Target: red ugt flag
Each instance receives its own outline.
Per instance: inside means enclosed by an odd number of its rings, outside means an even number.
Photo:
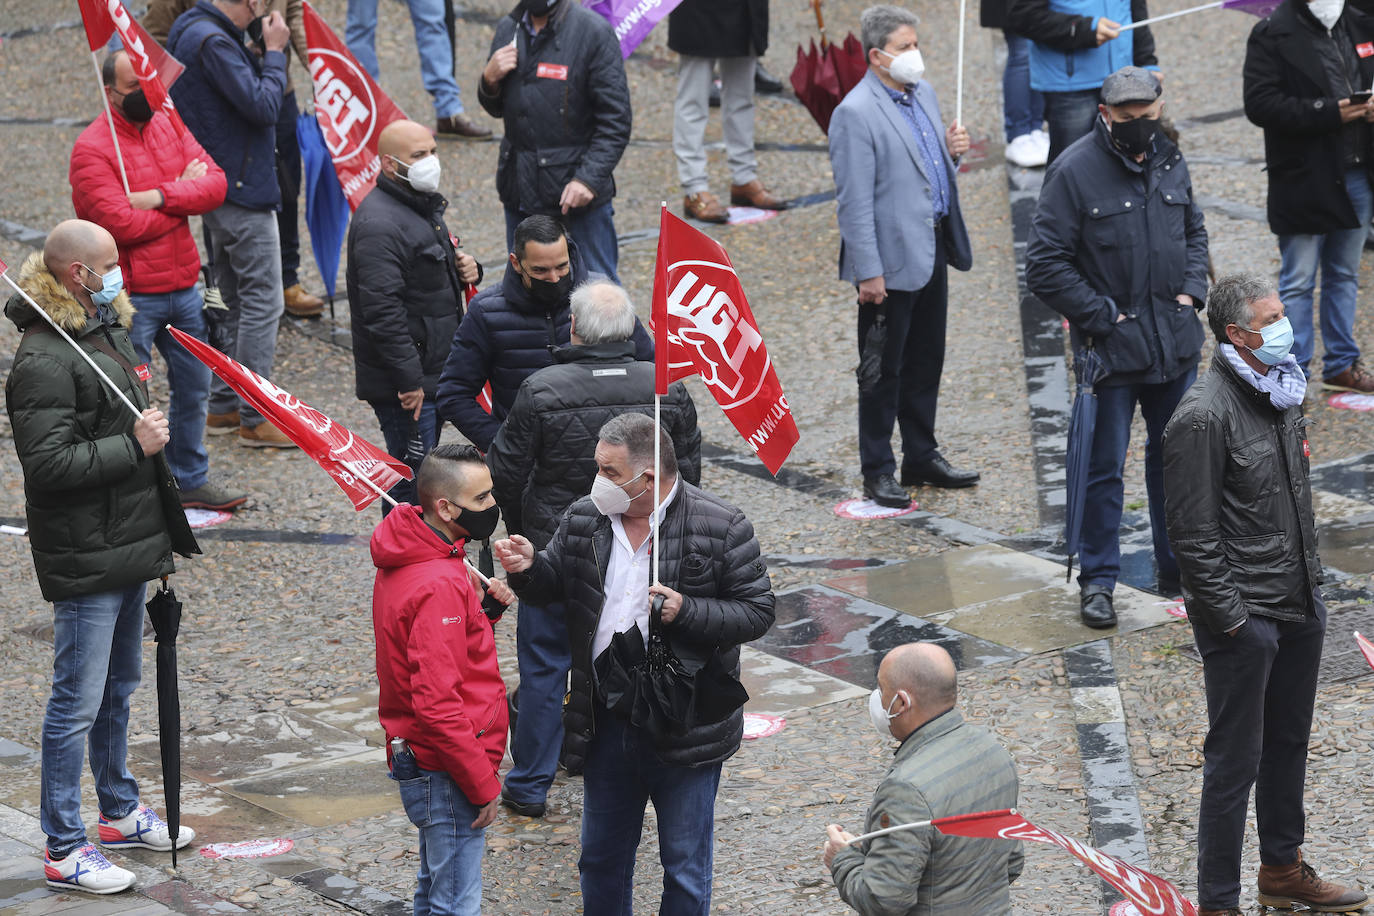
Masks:
[[[316,116],[332,159],[339,182],[352,208],[356,208],[374,185],[381,168],[377,145],[380,131],[392,121],[405,118],[404,114],[380,89],[309,3],[305,1],[303,8],[306,39]]]
[[[352,501],[355,510],[361,511],[381,495],[359,477],[365,477],[384,492],[403,479],[411,479],[413,474],[409,467],[322,413],[200,340],[173,327],[167,326],[173,337],[209,368],[325,470]]]
[[[652,323],[655,339],[656,393],[665,394],[670,383],[698,373],[729,419],[766,466],[775,476],[798,440],[799,433],[764,342],[732,264],[722,245],[662,208],[652,306]]]
[[[79,0],[90,47],[93,52],[106,45],[112,33],[117,31],[150,106],[155,111],[162,110],[180,131],[186,130],[167,91],[184,70],[184,66],[161,47],[130,15],[120,0]]]
[[[1197,912],[1193,903],[1181,895],[1171,883],[1115,857],[1051,830],[1033,825],[1013,809],[940,818],[931,822],[940,832],[949,835],[1031,841],[1055,845],[1069,852],[1090,867],[1115,888],[1145,916],[1196,916]]]

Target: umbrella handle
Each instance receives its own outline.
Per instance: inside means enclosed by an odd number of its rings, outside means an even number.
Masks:
[[[657,633],[661,635],[662,626],[661,611],[666,599],[665,595],[658,593],[654,593],[651,599],[650,628],[651,633]]]
[[[821,0],[812,0],[812,6],[813,10],[821,37],[822,50],[829,46],[829,42],[826,33],[823,16],[821,8]]]

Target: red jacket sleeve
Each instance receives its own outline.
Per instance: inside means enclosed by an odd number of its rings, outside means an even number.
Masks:
[[[227,188],[226,177],[222,169],[194,138],[189,129],[184,129],[180,132],[181,154],[180,159],[182,170],[193,160],[198,159],[207,165],[207,173],[199,179],[189,180],[174,180],[163,182],[159,187],[164,196],[164,204],[160,209],[163,213],[175,216],[201,215],[219,207],[225,200]],[[168,123],[168,139],[177,138],[177,129]]]
[[[129,203],[114,156],[112,143],[105,149],[99,148],[88,131],[78,138],[71,155],[69,170],[73,207],[78,217],[94,222],[110,231],[120,248],[157,238],[174,230],[181,225],[180,219],[156,210],[138,210]]]
[[[428,593],[418,598],[406,652],[411,666],[412,709],[425,734],[425,744],[439,756],[446,771],[473,805],[480,807],[494,800],[500,793],[500,780],[477,736],[488,724],[469,717],[482,715],[484,710],[468,710],[459,691],[468,665],[467,618],[482,611],[471,585],[464,578],[436,583]]]

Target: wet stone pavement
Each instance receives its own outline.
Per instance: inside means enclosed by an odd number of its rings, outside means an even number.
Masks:
[[[1041,175],[1002,163],[999,34],[979,29],[970,3],[964,112],[976,146],[960,188],[977,260],[973,272],[951,274],[951,316],[939,435],[952,462],[981,469],[984,482],[968,491],[917,490],[920,511],[889,521],[847,521],[832,508],[859,493],[855,433],[853,290],[833,279],[838,242],[824,138],[792,96],[759,99],[760,174],[799,207],[759,223],[709,228],[732,254],[792,405],[803,438],[776,481],[761,467],[695,381],[705,441],[704,486],[743,507],[755,524],[779,597],[777,626],[743,653],[749,711],[786,720],[780,732],[748,741],[726,765],[717,804],[715,913],[843,914],[819,855],[827,822],[858,827],[891,751],[870,729],[864,705],[884,650],[913,638],[940,641],[959,661],[963,712],[997,732],[1019,766],[1022,810],[1033,821],[1118,854],[1194,892],[1195,825],[1206,710],[1189,628],[1175,605],[1155,593],[1138,424],[1128,461],[1119,628],[1101,634],[1080,626],[1058,543],[1070,378],[1061,321],[1023,292],[1018,269]],[[185,821],[199,833],[174,872],[165,856],[133,850],[112,857],[138,875],[136,890],[107,900],[50,892],[42,882],[37,750],[51,663],[51,610],[38,593],[25,540],[0,534],[0,766],[0,916],[50,914],[409,913],[417,842],[387,775],[376,716],[367,542],[377,512],[352,513],[333,485],[301,454],[262,454],[211,438],[212,474],[253,497],[231,521],[203,532],[204,557],[182,563],[174,584],[188,608],[180,643]],[[1311,751],[1307,858],[1333,879],[1373,881],[1366,804],[1374,789],[1374,677],[1353,648],[1352,630],[1374,631],[1374,463],[1368,415],[1314,391],[1309,398],[1317,511],[1331,614]],[[65,169],[72,140],[98,109],[75,2],[6,0],[0,46],[8,90],[0,103],[0,258],[15,266],[71,208]],[[1218,270],[1277,270],[1277,249],[1263,220],[1262,138],[1240,113],[1240,63],[1251,18],[1214,10],[1156,28],[1168,108],[1180,127]],[[616,173],[622,278],[647,312],[660,200],[678,201],[670,139],[675,64],[661,29],[626,63],[636,112],[632,145]],[[503,814],[487,834],[485,913],[576,913],[580,781],[559,775],[542,821]],[[362,434],[377,438],[372,411],[353,398],[345,303],[335,321],[283,322],[274,381]],[[497,282],[503,259],[503,220],[493,187],[497,143],[441,143],[450,224]],[[1012,897],[1016,914],[1104,914],[1116,899],[1067,855],[1034,844]],[[413,118],[430,119],[403,5],[380,4],[383,86]],[[917,4],[928,74],[952,114],[957,4]],[[148,684],[136,695],[130,760],[147,802],[162,807],[154,693]],[[494,0],[461,3],[457,60],[469,102],[501,5]],[[774,3],[769,68],[784,77],[815,26],[804,3]],[[0,524],[23,525],[22,475],[8,440],[0,449]],[[661,881],[651,809],[639,860],[635,910],[652,913]],[[830,0],[825,9],[833,35],[857,26],[860,0]],[[513,618],[496,628],[507,684],[516,685]],[[728,176],[713,119],[712,189],[723,194]],[[259,858],[210,857],[201,844],[248,844]],[[18,340],[8,323],[0,329],[0,373]],[[339,28],[345,0],[321,0],[316,8]],[[1374,320],[1358,316],[1357,339],[1374,343]],[[306,286],[321,287],[309,254],[303,255]],[[166,397],[160,363],[153,369],[155,395]],[[1187,0],[1164,0],[1152,12],[1182,9]],[[1249,883],[1242,904],[1258,913]]]

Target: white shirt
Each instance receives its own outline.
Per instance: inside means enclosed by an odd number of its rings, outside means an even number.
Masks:
[[[652,526],[658,524],[678,492],[678,477],[669,493],[660,503],[654,515],[650,534],[637,549],[633,549],[623,527],[621,515],[609,515],[613,538],[604,591],[604,602],[592,646],[592,658],[596,659],[610,644],[614,634],[638,627],[641,638],[646,640],[649,627],[649,588],[652,576]]]

